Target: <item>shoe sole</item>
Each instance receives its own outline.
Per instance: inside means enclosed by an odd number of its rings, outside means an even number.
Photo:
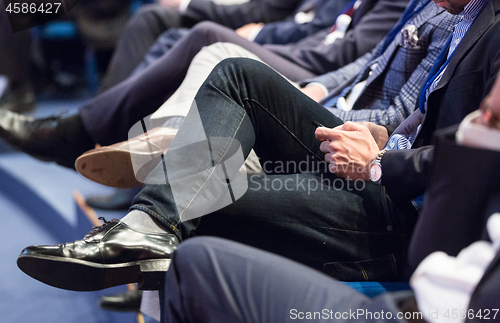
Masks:
[[[114,149],[106,150],[101,148],[99,151],[93,152],[88,152],[78,158],[75,163],[75,168],[80,174],[89,179],[100,184],[117,188],[134,188],[141,187],[142,183],[137,180],[135,176],[130,153],[127,151]]]
[[[139,312],[140,310],[140,306],[138,307],[122,307],[111,305],[106,305],[100,304],[100,307],[104,310],[116,312],[126,313],[127,312]]]
[[[158,290],[164,287],[165,278],[165,274],[171,263],[171,259],[161,259],[147,260],[117,264],[99,264],[77,259],[70,259],[53,256],[39,255],[22,255],[18,257],[17,264],[22,271],[33,278],[51,286],[67,290],[78,291],[94,291],[130,283],[138,283],[139,289],[144,290]]]

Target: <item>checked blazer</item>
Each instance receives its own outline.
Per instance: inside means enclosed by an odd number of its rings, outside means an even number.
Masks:
[[[488,94],[494,83],[500,67],[500,4],[500,0],[490,0],[476,19],[458,46],[435,90],[430,93],[428,100],[428,111],[420,132],[410,150],[389,151],[382,157],[382,167],[383,171],[382,182],[391,198],[413,199],[423,193],[428,179],[434,152],[433,141],[435,132],[442,129],[456,125],[469,113],[480,107],[481,100]]]
[[[308,80],[308,82],[319,82],[325,85],[331,92],[322,102],[330,111],[344,121],[370,121],[378,124],[396,127],[414,111],[419,94],[432,67],[454,26],[459,20],[458,15],[451,15],[429,0],[415,0],[409,3],[409,8],[418,1],[414,10],[419,12],[410,19],[406,24],[415,26],[417,30],[418,40],[415,45],[402,44],[401,31],[383,52],[383,39],[372,52],[365,55],[356,61],[336,71]],[[363,91],[351,111],[344,111],[335,107],[336,97],[349,91],[355,84],[366,79],[367,83]]]

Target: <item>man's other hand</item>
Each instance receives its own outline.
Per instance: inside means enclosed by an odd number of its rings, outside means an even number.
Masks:
[[[382,126],[376,124],[372,122],[354,122],[357,124],[367,127],[370,131],[380,150],[384,148],[387,143],[389,136],[386,128]]]
[[[180,5],[180,3],[183,1],[181,0],[159,0],[159,2],[160,6],[165,7],[179,9]]]
[[[246,39],[252,40],[253,42],[253,39],[249,39],[254,29],[258,28],[259,31],[263,28],[264,24],[262,23],[250,23],[239,28],[235,31],[238,35]]]
[[[329,163],[329,170],[341,177],[354,180],[359,179],[369,181],[369,167],[371,163],[377,156],[380,151],[379,146],[366,126],[351,122],[346,122],[345,124],[332,129],[321,127],[317,128],[315,134],[317,139],[321,141],[320,150],[325,153],[325,161]]]
[[[309,85],[311,86],[307,86],[300,89],[302,92],[315,101],[318,102],[324,98],[325,97],[325,93],[323,89],[319,86],[315,85]]]

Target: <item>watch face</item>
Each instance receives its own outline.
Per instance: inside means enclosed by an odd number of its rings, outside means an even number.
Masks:
[[[377,164],[373,164],[370,168],[370,179],[375,182],[379,181],[382,175],[382,173],[381,166]]]

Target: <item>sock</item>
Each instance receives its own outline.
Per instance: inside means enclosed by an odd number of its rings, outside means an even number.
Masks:
[[[156,220],[150,216],[146,213],[138,210],[133,210],[120,220],[133,229],[141,232],[150,233],[164,233],[168,232],[164,225],[161,224]]]

